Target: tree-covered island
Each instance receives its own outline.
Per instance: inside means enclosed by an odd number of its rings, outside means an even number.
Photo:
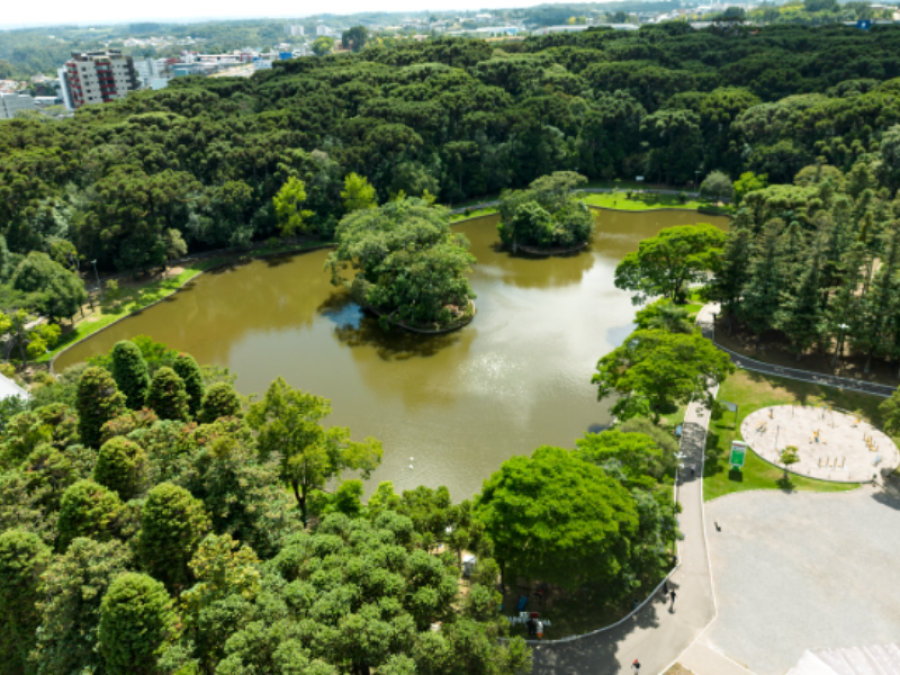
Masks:
[[[400,198],[376,208],[366,208],[347,214],[336,230],[337,249],[327,259],[326,268],[331,271],[333,284],[349,288],[354,302],[380,315],[383,322],[417,330],[440,331],[458,327],[468,322],[474,313],[473,293],[466,276],[475,259],[468,251],[469,243],[465,236],[450,232],[448,209],[430,205],[426,199]]]
[[[530,252],[563,252],[582,247],[587,243],[593,229],[593,219],[588,206],[578,199],[580,195],[573,189],[587,182],[586,177],[571,171],[558,171],[534,180],[526,190],[508,190],[503,192],[500,207],[501,219],[498,228],[502,243],[515,251],[521,249]]]

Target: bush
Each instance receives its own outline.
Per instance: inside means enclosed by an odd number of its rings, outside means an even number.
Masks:
[[[705,178],[701,184],[700,189],[701,196],[714,201],[718,201],[724,199],[729,199],[734,195],[734,190],[732,182],[728,175],[721,171],[713,171]]]

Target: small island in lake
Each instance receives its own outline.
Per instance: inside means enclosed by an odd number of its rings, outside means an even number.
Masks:
[[[528,189],[507,191],[502,194],[500,207],[501,219],[498,229],[502,243],[514,252],[521,251],[538,254],[562,254],[577,251],[586,245],[593,229],[593,217],[587,205],[578,199],[579,193],[572,190],[588,181],[583,175],[569,171],[560,171],[537,179],[531,183]]]
[[[438,333],[456,329],[468,323],[474,315],[473,292],[466,277],[476,259],[469,252],[469,240],[463,235],[450,232],[450,210],[419,198],[401,198],[377,207],[358,210],[346,215],[336,230],[337,248],[327,259],[325,268],[331,270],[333,284],[348,288],[354,301],[379,316],[383,325],[396,325],[415,332]]]

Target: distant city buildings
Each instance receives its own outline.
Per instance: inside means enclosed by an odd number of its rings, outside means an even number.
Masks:
[[[20,111],[36,110],[35,101],[30,95],[9,93],[11,94],[0,94],[0,119],[11,119],[17,115]]]
[[[137,74],[132,57],[123,55],[119,49],[93,52],[72,52],[72,57],[60,72],[64,100],[70,109],[77,109],[87,104],[109,102],[126,96],[128,92],[140,89]]]
[[[285,32],[292,36],[305,36],[305,30],[303,25],[289,25],[285,27]]]

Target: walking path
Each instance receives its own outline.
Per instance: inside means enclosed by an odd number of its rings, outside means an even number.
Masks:
[[[704,524],[702,475],[709,415],[697,402],[691,402],[686,411],[681,442],[684,470],[679,472],[677,498],[684,508],[679,517],[679,527],[685,538],[678,545],[679,565],[668,586],[676,591],[676,603],[666,603],[659,595],[623,623],[608,631],[563,643],[541,645],[534,648],[534,673],[538,675],[614,675],[628,673],[635,658],[639,659],[644,673],[651,675],[664,672],[694,641],[714,618],[716,613]],[[699,675],[743,675],[747,674],[711,668],[699,671]],[[689,468],[693,464],[697,470],[695,476],[691,478]]]
[[[711,340],[717,348],[729,354],[732,360],[737,367],[750,371],[832,387],[852,390],[881,397],[890,397],[897,388],[888,385],[866,382],[854,379],[784,367],[762,362],[736,353],[720,345],[715,342],[713,316],[720,311],[719,303],[709,303],[702,308],[698,315],[697,322],[701,328],[703,335]]]

